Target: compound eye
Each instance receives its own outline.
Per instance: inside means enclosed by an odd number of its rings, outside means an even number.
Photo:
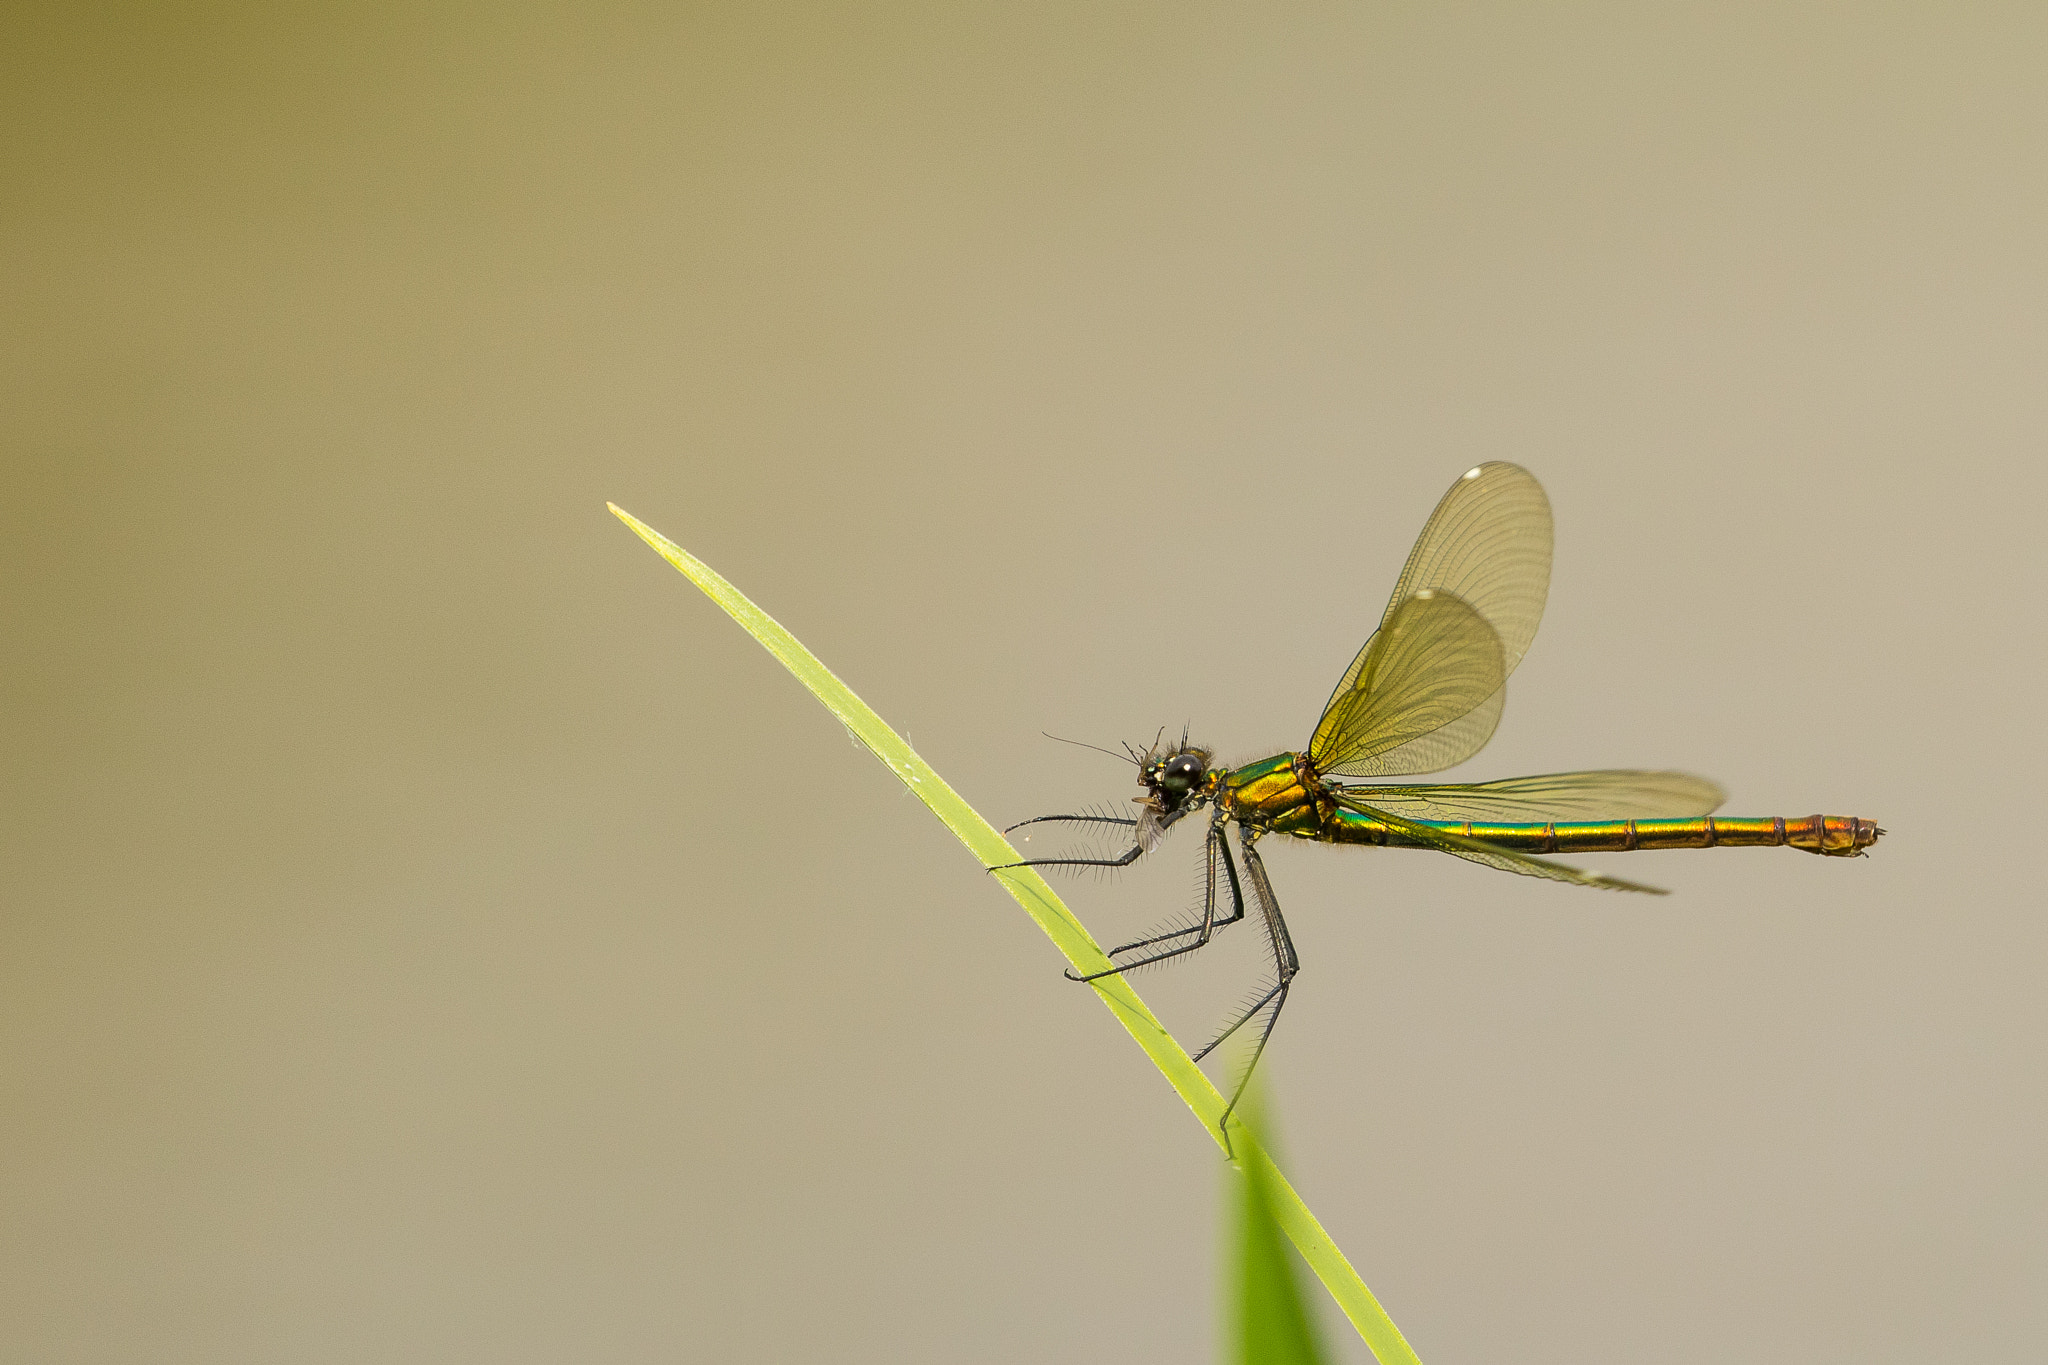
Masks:
[[[1169,761],[1161,773],[1160,784],[1170,790],[1183,793],[1201,781],[1205,768],[1200,760],[1192,755],[1183,754]]]

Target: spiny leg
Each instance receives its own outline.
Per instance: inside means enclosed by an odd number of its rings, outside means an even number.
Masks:
[[[1118,868],[1128,866],[1147,850],[1148,844],[1134,841],[1133,848],[1114,858],[1102,859],[1068,858],[1029,859],[1009,864],[993,865],[986,869],[991,872],[1020,867],[1070,866]],[[1043,820],[1119,824],[1135,826],[1139,821],[1086,815],[1040,817],[1022,824],[1028,824]],[[1185,805],[1160,820],[1158,827],[1162,833],[1195,806]]]
[[[1132,942],[1111,950],[1110,957],[1195,934],[1195,940],[1095,973],[1077,975],[1069,968],[1065,973],[1069,980],[1089,982],[1194,952],[1207,945],[1216,930],[1244,918],[1244,903],[1238,878],[1223,832],[1223,811],[1219,808],[1213,816],[1206,841],[1208,860],[1203,916],[1199,924]],[[1216,862],[1219,852],[1226,868],[1232,907],[1229,914],[1219,919],[1216,910]]]
[[[1253,1049],[1218,1123],[1218,1133],[1223,1139],[1227,1159],[1234,1160],[1234,1150],[1228,1128],[1229,1120],[1242,1098],[1288,998],[1289,983],[1276,983],[1239,1015],[1235,1021],[1192,1058],[1198,1063],[1246,1023],[1265,1012],[1265,1020]]]
[[[1204,919],[1199,923],[1127,943],[1110,950],[1108,956],[1112,957],[1195,933],[1212,934],[1216,930],[1244,919],[1244,900],[1235,865],[1219,827],[1226,817],[1220,808],[1213,815],[1208,836]],[[1231,905],[1230,913],[1219,919],[1212,919],[1216,894],[1216,868],[1219,855],[1226,872]]]
[[[1199,1063],[1284,991],[1299,967],[1268,878],[1253,845],[1253,836],[1240,824],[1239,829],[1240,840],[1246,859],[1246,873],[1252,883],[1254,900],[1258,902],[1266,922],[1279,979],[1272,988],[1243,1010],[1203,1048],[1192,1056]]]
[[[1064,858],[1030,859],[1009,864],[991,865],[987,870],[991,872],[1023,867],[1036,867],[1059,866],[1119,868],[1128,866],[1145,852],[1143,845],[1134,845],[1131,849],[1114,858],[1102,859]]]
[[[1094,823],[1134,827],[1139,823],[1136,819],[1084,813],[1071,814],[1059,814],[1036,817],[1022,821],[1005,828],[1002,833],[1006,835],[1017,829],[1037,823],[1054,822]]]
[[[1264,1021],[1250,1057],[1218,1123],[1228,1154],[1231,1148],[1227,1122],[1240,1101],[1284,1007],[1292,981],[1301,967],[1262,861],[1254,845],[1256,833],[1240,823],[1239,835],[1246,875],[1267,926],[1277,972],[1276,983],[1226,1027],[1192,1059],[1200,1062],[1243,1026],[1264,1013]]]

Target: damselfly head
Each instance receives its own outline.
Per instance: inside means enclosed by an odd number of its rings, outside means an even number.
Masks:
[[[1155,747],[1140,763],[1139,781],[1149,795],[1136,799],[1162,814],[1171,813],[1204,789],[1212,756],[1209,750],[1189,745],[1184,738],[1175,746]]]

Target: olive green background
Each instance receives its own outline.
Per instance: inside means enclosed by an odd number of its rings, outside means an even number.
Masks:
[[[0,1354],[28,1362],[1203,1360],[1213,1351],[1219,1160],[1195,1122],[1004,893],[770,658],[603,510],[612,498],[700,555],[787,624],[997,821],[1131,795],[1128,768],[1038,732],[1112,745],[1186,723],[1230,760],[1301,744],[1442,489],[1482,458],[1524,462],[1554,499],[1559,543],[1549,615],[1475,778],[1588,766],[1686,766],[1719,779],[1736,815],[1863,814],[1891,831],[1865,862],[1745,850],[1590,859],[1674,896],[1599,896],[1417,853],[1276,848],[1269,858],[1306,965],[1268,1064],[1300,1190],[1428,1362],[2036,1362],[2048,1337],[2048,940],[2040,878],[2048,322],[2048,13],[2036,5],[1107,5],[9,7],[0,108]],[[1073,886],[1075,911],[1107,938],[1179,908],[1194,850],[1180,839],[1147,871]],[[1227,942],[1215,961],[1137,983],[1194,1042],[1250,982]]]

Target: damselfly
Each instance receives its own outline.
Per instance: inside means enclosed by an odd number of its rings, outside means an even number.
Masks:
[[[1417,785],[1354,781],[1438,772],[1472,757],[1490,740],[1502,712],[1506,680],[1531,644],[1546,603],[1553,553],[1549,502],[1534,477],[1513,463],[1489,462],[1465,473],[1437,505],[1406,562],[1382,619],[1338,683],[1305,749],[1234,767],[1218,766],[1210,749],[1181,741],[1127,749],[1143,790],[1136,818],[1091,813],[1042,816],[1010,828],[1050,822],[1127,827],[1133,844],[1118,856],[1032,859],[1007,866],[1121,867],[1131,865],[1182,819],[1207,809],[1205,900],[1192,923],[1111,949],[1109,969],[1071,979],[1088,982],[1195,952],[1255,907],[1276,974],[1195,1058],[1198,1062],[1254,1020],[1257,1036],[1221,1121],[1223,1130],[1270,1037],[1301,965],[1256,843],[1269,833],[1333,843],[1434,849],[1502,870],[1590,887],[1662,894],[1657,888],[1567,866],[1543,853],[1781,845],[1824,856],[1858,856],[1884,832],[1869,820],[1832,816],[1735,818],[1713,816],[1725,795],[1712,781],[1680,772],[1632,770],[1583,771],[1467,784]]]

